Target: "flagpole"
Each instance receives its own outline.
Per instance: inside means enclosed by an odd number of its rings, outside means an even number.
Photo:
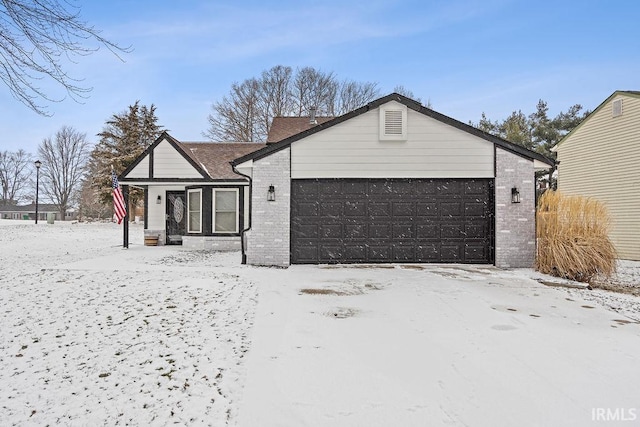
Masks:
[[[127,208],[125,213],[123,227],[123,248],[128,248],[129,246],[129,189],[129,185],[123,185],[122,187],[125,204]]]

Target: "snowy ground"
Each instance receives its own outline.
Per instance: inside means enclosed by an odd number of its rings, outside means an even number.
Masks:
[[[295,266],[288,269],[240,267],[238,253],[216,254],[186,251],[178,247],[143,247],[141,226],[133,226],[131,249],[121,250],[121,228],[111,224],[38,224],[0,219],[0,425],[118,425],[367,426],[478,425],[482,426],[593,425],[633,425],[640,420],[619,421],[640,414],[640,323],[640,298],[632,295],[544,285],[533,279],[550,280],[529,270],[502,271],[489,266],[390,266],[368,267]],[[640,265],[630,263],[620,276],[633,282]]]

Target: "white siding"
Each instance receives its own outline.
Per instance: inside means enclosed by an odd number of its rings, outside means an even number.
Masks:
[[[149,178],[149,157],[147,154],[136,167],[127,174],[127,178]]]
[[[408,133],[406,141],[379,141],[379,111],[373,110],[305,138],[292,144],[291,149],[291,175],[292,179],[309,178],[409,178],[415,177],[430,178],[492,178],[494,174],[494,152],[492,143],[409,109],[407,117]]]
[[[609,209],[612,219],[612,228],[610,236],[621,258],[640,260],[640,98],[618,94],[606,103],[557,147],[558,161],[558,189],[564,193],[592,197],[605,203]],[[612,118],[612,102],[617,99],[623,99],[622,115]]]
[[[162,141],[154,148],[154,178],[202,178],[202,175],[196,171],[190,163],[184,158],[182,154],[176,151],[174,147],[170,145],[167,141]]]
[[[148,201],[149,199],[147,218],[147,229],[153,229],[164,230],[166,226],[165,214],[166,212],[166,191],[185,191],[185,186],[149,186],[148,191]],[[157,204],[156,201],[159,194],[161,196],[162,200],[161,204]]]

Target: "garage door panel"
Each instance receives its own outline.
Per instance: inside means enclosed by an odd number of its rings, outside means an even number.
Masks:
[[[403,239],[411,239],[415,238],[414,228],[414,224],[394,224],[392,227],[393,236],[392,236],[394,240]]]
[[[461,239],[465,237],[464,233],[465,225],[460,223],[461,224],[454,224],[444,225],[440,226],[440,236],[443,240],[452,239]]]
[[[368,237],[374,239],[391,239],[391,224],[369,224],[369,230]]]
[[[383,245],[373,246],[370,245],[367,249],[368,261],[375,262],[389,262],[391,259],[391,247],[387,245]]]
[[[392,213],[394,217],[411,216],[415,216],[416,205],[415,202],[392,202]]]
[[[492,201],[493,181],[488,179],[308,179],[292,181],[291,232],[291,263],[431,262],[482,263],[492,262],[491,242],[493,205]]]
[[[345,224],[344,229],[344,237],[348,239],[358,239],[366,238],[367,234],[367,226],[363,224]]]
[[[461,245],[441,244],[440,251],[441,261],[444,262],[459,263],[464,258],[462,257],[463,251]]]
[[[469,244],[465,246],[465,260],[472,263],[474,262],[483,263],[487,256],[486,249],[483,245],[479,244],[477,245]]]
[[[464,215],[463,203],[459,202],[442,202],[439,207],[440,217],[445,220],[449,217],[460,217]]]
[[[318,214],[318,204],[315,202],[302,202],[297,205],[297,210],[296,208],[297,215],[302,217],[305,216],[317,216]]]
[[[416,237],[421,240],[426,239],[435,239],[440,240],[440,225],[436,224],[424,224],[422,225],[416,225]]]
[[[485,215],[486,209],[486,205],[481,202],[477,202],[466,202],[464,205],[465,212],[465,216],[476,216],[480,217]]]
[[[377,202],[370,201],[368,204],[368,215],[371,217],[391,217],[391,204],[388,202]]]
[[[392,248],[393,262],[411,262],[415,261],[416,257],[415,250],[415,246],[411,245],[412,246],[406,245],[394,245]]]
[[[319,228],[319,237],[322,239],[333,239],[331,238],[339,239],[343,237],[342,228],[342,224],[329,224],[327,225],[321,225]]]
[[[344,202],[344,212],[345,216],[360,216],[364,217],[367,213],[367,206],[366,202],[362,201],[358,202],[348,200]]]
[[[366,261],[367,248],[365,244],[355,245],[346,244],[344,247],[344,256],[343,261],[349,263],[358,262],[362,262]]]
[[[319,216],[328,216],[341,217],[343,210],[343,202],[320,202],[319,211]]]
[[[438,204],[435,202],[416,202],[416,212],[417,216],[435,217],[438,216],[438,207],[437,209]]]
[[[314,239],[318,238],[318,226],[314,224],[306,225],[292,226],[292,236],[299,239],[306,239],[310,238]]]

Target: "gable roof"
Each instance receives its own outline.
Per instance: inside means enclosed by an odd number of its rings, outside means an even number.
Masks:
[[[4,205],[0,204],[0,212],[35,212],[35,202],[27,205]],[[55,204],[38,203],[38,209],[40,213],[49,212],[59,212],[59,205]]]
[[[317,125],[276,143],[268,145],[264,148],[236,159],[230,163],[235,166],[250,160],[258,160],[268,156],[289,146],[294,142],[377,108],[382,105],[392,101],[398,102],[417,112],[486,140],[513,153],[529,159],[538,160],[550,166],[554,165],[555,161],[541,154],[537,153],[471,126],[449,117],[423,106],[418,102],[397,93],[392,93],[369,103],[355,110]]]
[[[556,151],[558,146],[563,143],[566,139],[576,132],[580,127],[594,116],[596,112],[600,111],[611,99],[618,95],[631,96],[631,97],[640,98],[640,91],[620,90],[616,90],[608,97],[602,102],[590,113],[573,129],[568,133],[555,145],[551,149],[551,151]]]
[[[310,117],[294,117],[278,116],[273,118],[272,123],[267,136],[267,144],[275,143],[301,132],[333,119],[335,117],[329,116],[315,116],[315,123],[312,123]]]
[[[190,163],[202,177],[205,181],[218,180],[239,179],[240,175],[236,174],[232,169],[230,165],[231,160],[250,153],[265,147],[264,144],[249,143],[245,142],[241,143],[213,142],[182,143],[171,136],[168,132],[164,131],[154,142],[141,153],[131,165],[122,172],[118,178],[122,181],[127,181],[126,176],[163,141],[167,141],[170,145]]]

